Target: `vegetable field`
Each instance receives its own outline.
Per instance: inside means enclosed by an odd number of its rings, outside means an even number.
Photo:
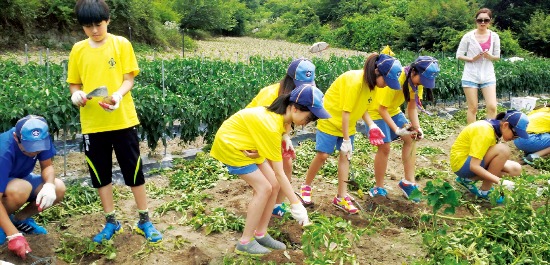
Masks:
[[[448,161],[450,147],[466,120],[465,112],[462,108],[451,118],[421,115],[420,120],[426,138],[418,142],[416,176],[422,191],[420,204],[404,199],[397,185],[403,174],[401,159],[401,141],[393,142],[386,177],[387,198],[370,198],[366,192],[374,184],[373,161],[376,150],[361,133],[357,135],[352,163],[359,189],[350,191],[365,211],[351,216],[330,205],[336,192],[337,174],[337,153],[330,157],[314,181],[313,194],[314,207],[307,209],[314,225],[303,229],[289,216],[271,221],[269,234],[286,244],[287,250],[273,252],[261,258],[237,256],[233,251],[244,225],[246,210],[252,191],[245,182],[228,173],[225,167],[205,153],[198,153],[193,160],[173,159],[171,168],[160,168],[150,171],[146,186],[152,219],[165,238],[160,246],[147,246],[143,237],[132,232],[131,228],[137,219],[136,209],[131,192],[127,187],[115,185],[116,211],[125,231],[106,244],[98,246],[90,240],[102,227],[104,220],[100,201],[95,190],[87,184],[88,174],[66,180],[68,187],[65,201],[36,218],[50,231],[48,235],[27,236],[34,255],[23,262],[8,251],[6,245],[0,247],[0,259],[20,264],[45,264],[54,260],[56,264],[546,264],[550,263],[550,236],[547,228],[550,224],[550,160],[540,160],[533,166],[524,166],[522,176],[516,179],[515,191],[500,190],[506,197],[505,205],[495,205],[495,197],[488,201],[479,201],[462,191],[456,183]],[[252,54],[246,61],[219,60],[200,57],[173,59],[140,60],[141,73],[133,93],[141,122],[141,135],[149,148],[142,148],[142,156],[162,142],[174,150],[180,148],[177,141],[191,142],[202,134],[208,141],[225,118],[246,105],[260,88],[278,81],[282,77],[291,58],[272,58]],[[52,132],[59,136],[66,132],[72,137],[79,131],[78,111],[71,105],[67,86],[64,81],[64,62],[43,64],[31,63],[24,65],[18,61],[0,61],[0,127],[3,131],[12,126],[18,118],[30,113],[42,114],[50,121]],[[501,97],[549,93],[548,59],[531,58],[521,62],[501,62],[497,63],[498,89]],[[339,74],[347,70],[361,68],[364,56],[332,56],[312,58],[317,67],[316,83],[324,91]],[[462,93],[459,87],[460,71],[456,60],[439,56],[442,70],[435,93],[439,101],[455,103]],[[313,140],[304,140],[297,147],[297,158],[294,165],[292,185],[297,190],[315,153]],[[411,62],[417,54],[398,54],[403,64]],[[522,155],[510,143],[514,159],[519,161]],[[55,159],[54,165],[58,173],[62,167],[63,159]],[[83,153],[75,153],[72,159],[84,161]],[[478,119],[485,114],[480,110]]]

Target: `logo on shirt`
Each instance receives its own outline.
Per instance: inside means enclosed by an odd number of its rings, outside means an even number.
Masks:
[[[308,78],[312,76],[312,72],[311,71],[307,71],[306,73],[306,77],[308,77]]]
[[[116,64],[116,60],[115,62],[114,58],[111,58],[108,63],[110,66],[110,68],[114,68]]]

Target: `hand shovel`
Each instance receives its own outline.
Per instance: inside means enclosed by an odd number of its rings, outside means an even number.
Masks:
[[[345,182],[349,185],[352,190],[359,190],[360,186],[355,180],[355,173],[352,168],[351,161],[351,159],[348,159],[349,167],[349,171],[350,179],[346,181]]]
[[[93,97],[104,97],[108,96],[108,91],[106,86],[100,86],[93,90],[89,93],[86,96],[87,99],[91,99]]]

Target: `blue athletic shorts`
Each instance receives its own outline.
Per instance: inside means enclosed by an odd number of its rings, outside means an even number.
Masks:
[[[475,177],[476,175],[475,173],[471,172],[470,168],[471,156],[468,156],[467,160],[465,162],[459,171],[455,172],[456,175],[462,178],[470,179],[471,178]],[[482,160],[480,165],[484,168],[486,169],[485,162],[486,161]]]
[[[341,145],[343,141],[343,137],[336,136],[330,135],[321,131],[317,130],[316,135],[316,151],[331,154],[336,150],[340,150]],[[354,135],[351,135],[350,138],[353,148],[354,139]]]
[[[484,83],[476,83],[471,81],[461,80],[462,84],[462,87],[476,88],[480,89],[483,88],[493,85],[497,84],[496,83],[496,81],[492,81]]]
[[[32,185],[32,189],[31,194],[30,193],[28,200],[27,198],[27,202],[34,202],[36,199],[36,195],[38,192],[36,191],[38,187],[39,186],[43,183],[43,179],[42,179],[41,175],[39,175],[31,173],[27,177],[21,178],[26,181],[27,181]],[[16,178],[10,178],[10,181],[14,179]]]
[[[384,142],[384,143],[388,143],[398,138],[399,136],[394,133],[382,118],[377,120],[374,120],[374,122],[380,129],[384,134],[385,135]],[[401,128],[405,124],[410,123],[402,112],[399,112],[399,113],[393,116],[392,119],[397,126]],[[368,125],[365,125],[367,131],[368,133],[369,129]]]
[[[230,174],[241,175],[248,174],[253,172],[259,169],[257,165],[255,164],[251,164],[249,165],[238,167],[234,166],[226,165],[228,168]]]
[[[517,148],[525,152],[526,156],[528,154],[534,153],[547,148],[550,147],[550,133],[546,133],[542,134],[529,134],[529,138],[525,139],[521,138],[514,140],[514,144],[515,144]]]

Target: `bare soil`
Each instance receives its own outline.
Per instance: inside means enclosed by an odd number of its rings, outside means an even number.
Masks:
[[[416,204],[404,199],[397,185],[403,174],[400,151],[392,150],[388,165],[386,184],[389,194],[388,198],[371,198],[367,195],[362,199],[356,198],[365,210],[362,214],[348,215],[332,206],[331,202],[337,186],[320,180],[316,180],[313,193],[315,204],[308,212],[316,211],[328,216],[338,216],[350,221],[357,227],[366,227],[372,222],[377,222],[379,216],[387,216],[388,221],[377,224],[378,229],[375,233],[362,236],[354,250],[359,264],[406,264],[412,260],[425,257],[426,253],[422,248],[421,235],[419,228],[420,213],[430,209],[425,202]],[[234,257],[235,242],[241,235],[234,232],[214,233],[206,236],[203,230],[196,230],[189,226],[178,224],[182,216],[171,211],[161,217],[153,216],[152,220],[165,236],[161,246],[152,248],[147,246],[143,237],[131,231],[136,219],[136,207],[131,195],[117,201],[118,218],[123,222],[124,232],[114,237],[114,245],[118,251],[114,260],[107,260],[106,256],[96,255],[86,256],[74,263],[81,264],[223,264],[224,257]],[[6,244],[0,247],[0,259],[17,264],[46,264],[37,258],[55,258],[55,264],[68,264],[57,257],[56,251],[60,246],[60,237],[65,233],[75,234],[90,238],[102,229],[104,218],[101,213],[94,213],[63,220],[62,227],[57,221],[46,225],[50,234],[26,236],[33,251],[26,261],[22,261],[8,250]],[[234,214],[245,216],[249,198],[253,192],[243,180],[222,180],[212,189],[205,192],[214,198],[206,201],[207,208],[223,207]],[[258,263],[273,261],[279,264],[287,263],[302,264],[305,258],[300,248],[303,229],[295,222],[286,222],[283,228],[285,241],[291,242],[292,247],[286,251],[275,251],[263,257]],[[428,157],[417,156],[417,168],[427,168],[444,169],[452,143],[456,137],[455,133],[445,141],[436,142],[425,140],[418,142],[417,148],[428,146],[444,149],[445,154]],[[83,153],[73,152],[66,156],[68,174],[65,180],[76,178],[90,178],[84,159]],[[200,138],[194,143],[182,145],[177,141],[170,141],[167,150],[167,154],[182,154],[185,149],[201,147],[204,143]],[[140,153],[147,159],[159,161],[163,159],[164,151],[160,143],[157,152],[151,152],[143,142]],[[147,180],[160,187],[168,187],[167,179],[160,176],[153,176]],[[171,198],[148,198],[149,209],[154,209]],[[63,172],[65,157],[57,157],[54,162],[57,172]],[[297,191],[305,176],[295,176],[291,183]],[[519,161],[521,156],[517,149],[512,148],[515,160]],[[459,209],[457,215],[469,215],[468,210]],[[527,165],[524,170],[532,174],[537,171]],[[425,186],[426,179],[419,181],[420,186]]]

